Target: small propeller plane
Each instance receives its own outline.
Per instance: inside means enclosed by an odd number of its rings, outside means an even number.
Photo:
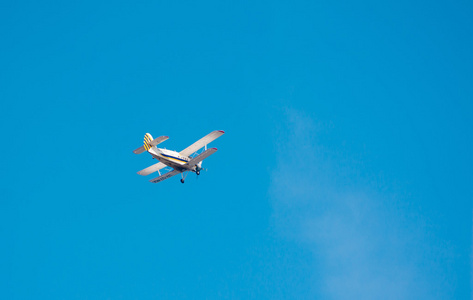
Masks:
[[[183,183],[189,171],[195,172],[199,176],[202,169],[202,161],[217,151],[217,148],[211,148],[207,149],[207,145],[224,134],[224,130],[217,130],[210,133],[180,152],[155,147],[159,144],[165,141],[170,137],[166,136],[161,136],[154,139],[149,133],[146,133],[144,137],[144,145],[132,151],[136,154],[142,154],[145,150],[152,155],[152,157],[160,161],[160,162],[153,165],[138,172],[137,173],[144,176],[158,171],[159,176],[149,181],[155,183],[160,182],[180,173],[181,175],[181,183]],[[166,169],[169,172],[161,174],[160,169]],[[203,152],[199,154],[197,152],[203,148],[205,148]]]

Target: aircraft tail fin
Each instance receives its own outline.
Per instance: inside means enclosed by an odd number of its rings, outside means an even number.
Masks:
[[[145,150],[149,151],[153,146],[152,147],[151,143],[153,140],[153,139],[150,133],[146,133],[144,137],[144,146]]]
[[[143,146],[142,146],[138,148],[133,151],[136,154],[140,154],[144,152],[144,151],[148,151],[152,148],[163,142],[169,138],[168,136],[162,136],[158,137],[153,140],[153,138],[150,133],[146,133],[144,137],[144,139]]]

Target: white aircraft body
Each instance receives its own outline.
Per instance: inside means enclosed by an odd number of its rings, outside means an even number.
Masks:
[[[152,138],[151,134],[146,133],[144,139],[144,145],[132,151],[136,154],[142,154],[145,150],[152,155],[152,157],[160,161],[160,162],[138,172],[139,175],[148,175],[155,172],[158,172],[159,176],[149,181],[155,183],[162,181],[180,173],[181,175],[181,181],[183,184],[188,171],[194,172],[199,176],[202,169],[202,161],[217,151],[217,148],[211,148],[207,149],[208,144],[225,133],[221,129],[210,133],[180,152],[173,151],[155,147],[169,138],[168,136],[161,136],[155,139]],[[167,169],[167,173],[161,174],[160,170]],[[203,152],[199,154],[196,153],[203,148],[205,148]]]

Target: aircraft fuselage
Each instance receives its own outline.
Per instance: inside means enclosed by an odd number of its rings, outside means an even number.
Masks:
[[[165,149],[154,147],[149,151],[153,156],[155,158],[166,165],[171,167],[175,169],[185,169],[189,170],[193,169],[193,165],[192,168],[185,166],[191,159],[191,158],[184,156],[180,155],[178,152],[166,149]]]

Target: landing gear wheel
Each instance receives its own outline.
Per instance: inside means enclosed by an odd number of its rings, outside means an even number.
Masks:
[[[184,183],[184,179],[179,180],[182,182],[180,183]]]
[[[196,174],[199,175],[200,175],[200,171],[196,171]]]

